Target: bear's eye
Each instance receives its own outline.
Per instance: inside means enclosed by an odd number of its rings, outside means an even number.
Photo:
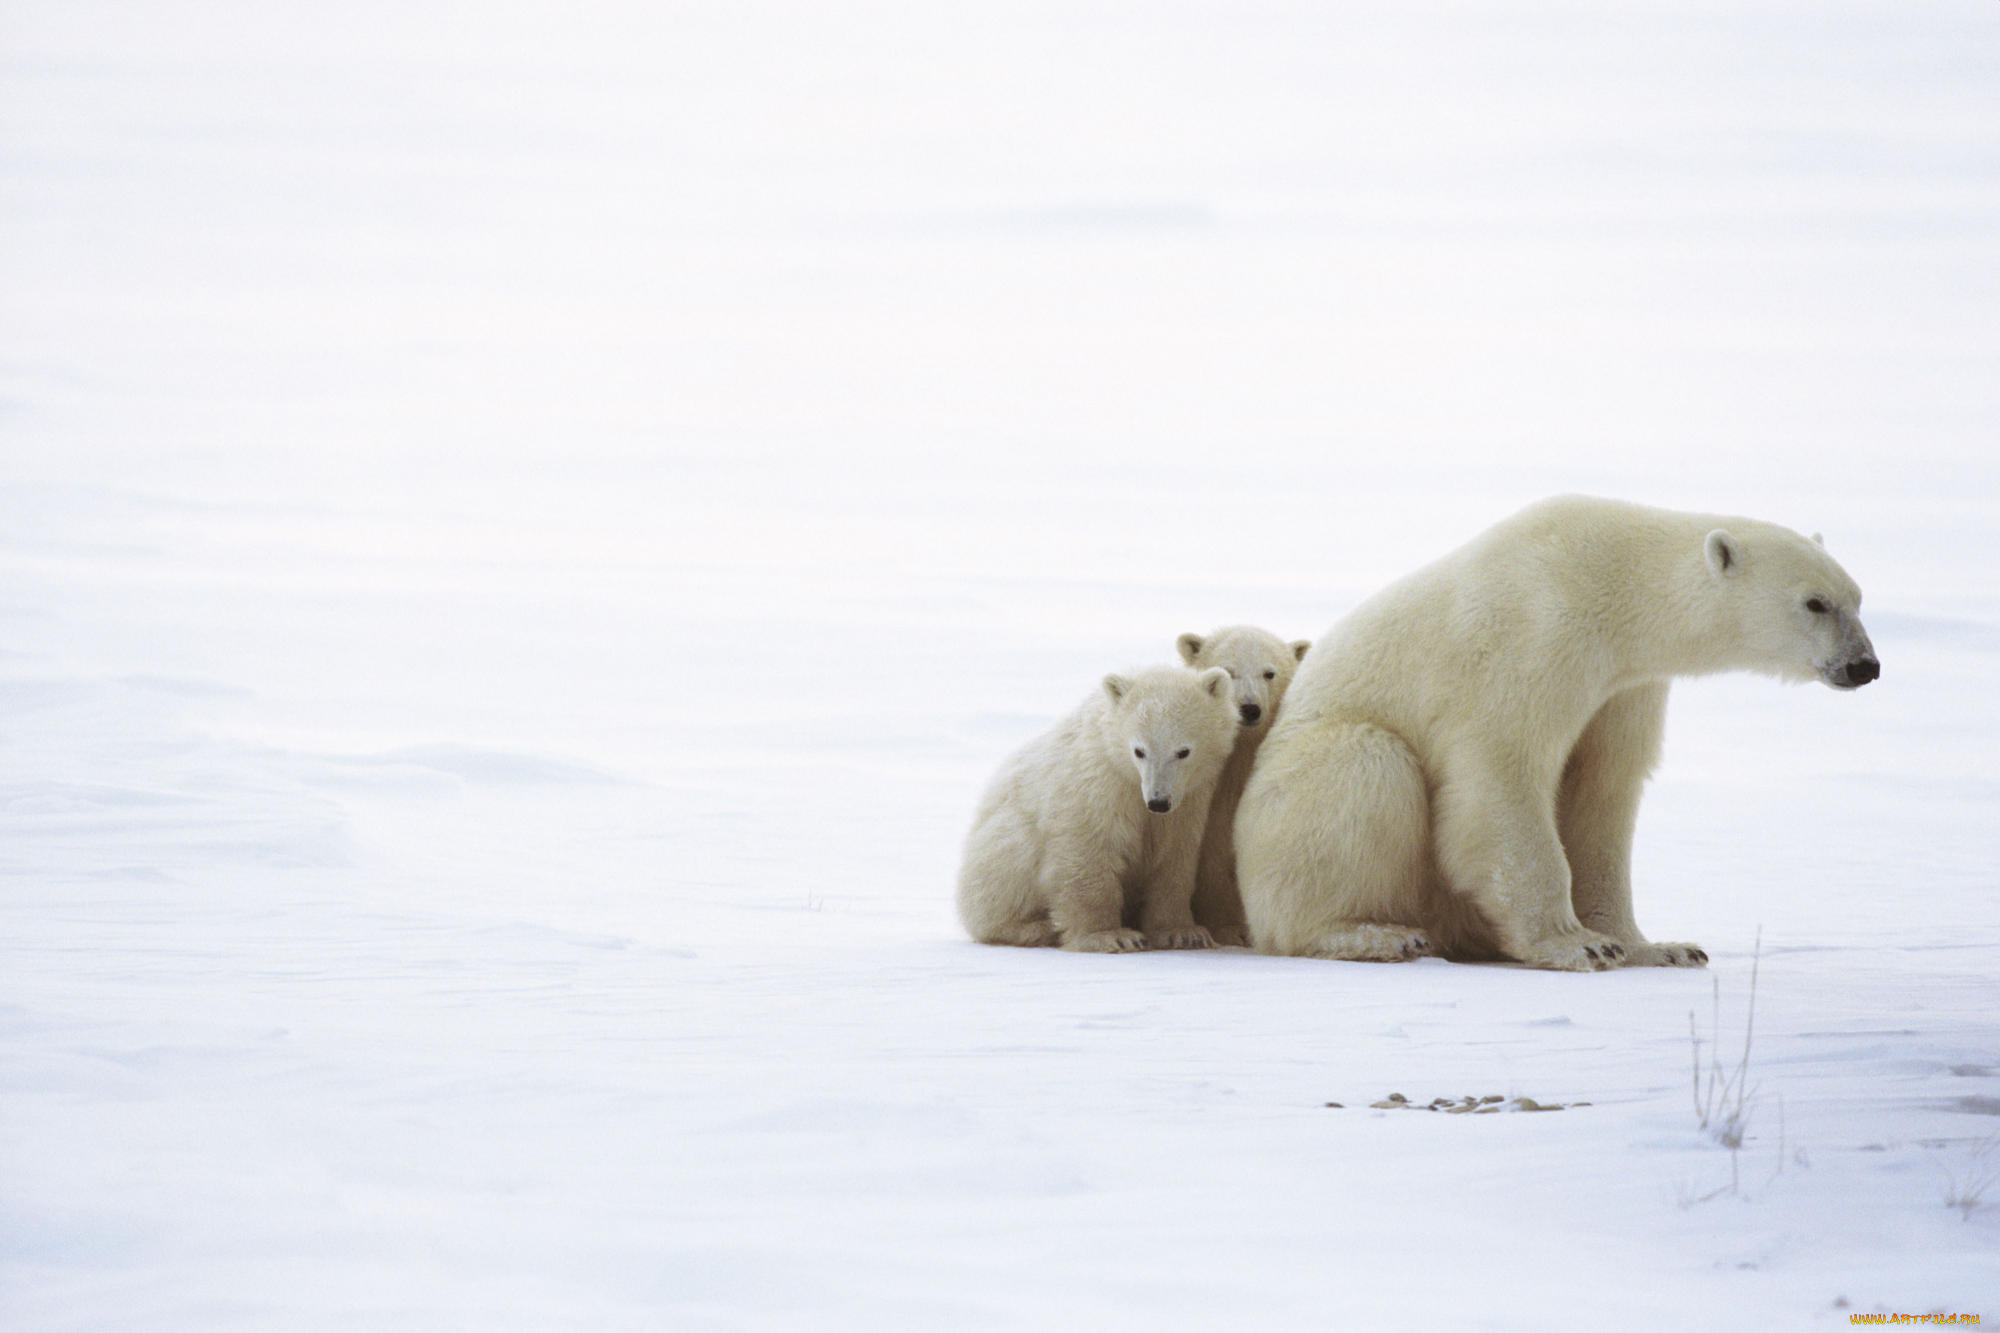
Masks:
[[[1136,758],[1143,759],[1146,757],[1146,752],[1143,748],[1135,747],[1133,753]]]
[[[1267,669],[1263,673],[1263,680],[1270,681],[1275,679],[1275,669]]]
[[[1807,600],[1805,607],[1811,613],[1817,615],[1827,614],[1829,608],[1824,601],[1816,597]]]
[[[1178,759],[1184,759],[1188,758],[1191,752],[1190,748],[1186,747],[1182,747],[1176,753],[1175,757]]]

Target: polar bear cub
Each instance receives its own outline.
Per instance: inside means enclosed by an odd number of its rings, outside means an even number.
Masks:
[[[973,938],[985,943],[1115,952],[1152,948],[1212,948],[1213,938],[1190,915],[1200,844],[1215,785],[1231,752],[1238,716],[1227,671],[1165,666],[1108,675],[1078,710],[1007,758],[986,791],[968,836],[958,886],[959,915]]]
[[[1815,540],[1758,520],[1652,509],[1602,499],[1563,497],[1534,505],[1364,602],[1316,643],[1293,682],[1284,709],[1261,747],[1235,822],[1238,874],[1253,942],[1263,952],[1384,962],[1436,952],[1455,958],[1508,958],[1546,969],[1593,970],[1632,964],[1699,966],[1707,957],[1695,944],[1648,942],[1633,917],[1629,860],[1642,787],[1659,756],[1669,685],[1673,678],[1742,669],[1851,690],[1878,678],[1879,664],[1859,616],[1861,589]]]
[[[1234,746],[1212,799],[1202,843],[1192,907],[1195,920],[1209,930],[1218,944],[1243,945],[1249,941],[1237,880],[1233,828],[1238,804],[1260,744],[1268,731],[1299,662],[1311,647],[1310,640],[1284,641],[1266,630],[1249,626],[1229,626],[1205,635],[1184,632],[1176,642],[1181,661],[1198,670],[1219,666],[1228,672],[1239,725]]]

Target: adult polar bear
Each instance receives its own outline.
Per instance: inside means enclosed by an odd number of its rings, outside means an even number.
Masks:
[[[1235,824],[1239,879],[1253,944],[1263,952],[1388,962],[1435,952],[1458,959],[1503,957],[1550,969],[1594,970],[1629,964],[1702,965],[1707,956],[1695,945],[1648,943],[1631,913],[1630,852],[1641,788],[1658,758],[1670,679],[1741,668],[1850,690],[1876,678],[1880,669],[1858,615],[1860,589],[1814,540],[1765,522],[1661,510],[1587,497],[1559,497],[1532,506],[1366,601],[1316,643],[1304,660],[1253,769]]]

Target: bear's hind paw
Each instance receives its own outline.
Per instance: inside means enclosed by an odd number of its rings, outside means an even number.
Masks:
[[[1702,967],[1710,961],[1705,951],[1697,945],[1683,942],[1661,943],[1648,943],[1628,946],[1626,966]]]
[[[1313,957],[1337,960],[1385,962],[1401,962],[1429,955],[1434,951],[1427,933],[1412,927],[1369,923],[1358,923],[1331,931],[1320,937],[1304,952]]]
[[[1147,947],[1146,937],[1136,930],[1127,928],[1115,928],[1090,932],[1067,938],[1062,942],[1062,947],[1071,951],[1113,953],[1144,951]]]
[[[1606,936],[1588,930],[1541,940],[1518,954],[1520,961],[1530,966],[1549,970],[1590,971],[1608,970],[1628,965],[1632,960],[1626,946]]]

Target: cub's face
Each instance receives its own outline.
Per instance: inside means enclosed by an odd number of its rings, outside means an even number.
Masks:
[[[1230,627],[1205,635],[1186,633],[1177,639],[1177,650],[1183,662],[1198,669],[1220,667],[1228,673],[1237,720],[1242,728],[1267,728],[1299,663],[1311,645],[1305,640],[1286,642],[1265,631],[1250,627]]]
[[[1114,704],[1110,736],[1136,771],[1142,800],[1150,812],[1165,815],[1182,805],[1196,777],[1213,775],[1226,757],[1231,738],[1228,716],[1228,676],[1219,669],[1198,673],[1163,668],[1174,678],[1164,684],[1157,675],[1135,681],[1114,674],[1103,683]]]
[[[1741,601],[1743,635],[1754,659],[1750,665],[1788,679],[1821,681],[1834,689],[1853,690],[1878,678],[1881,667],[1859,616],[1861,593],[1854,581],[1824,551],[1816,537],[1811,541],[1781,530],[1741,537],[1719,528],[1706,537],[1705,554],[1711,575]]]

